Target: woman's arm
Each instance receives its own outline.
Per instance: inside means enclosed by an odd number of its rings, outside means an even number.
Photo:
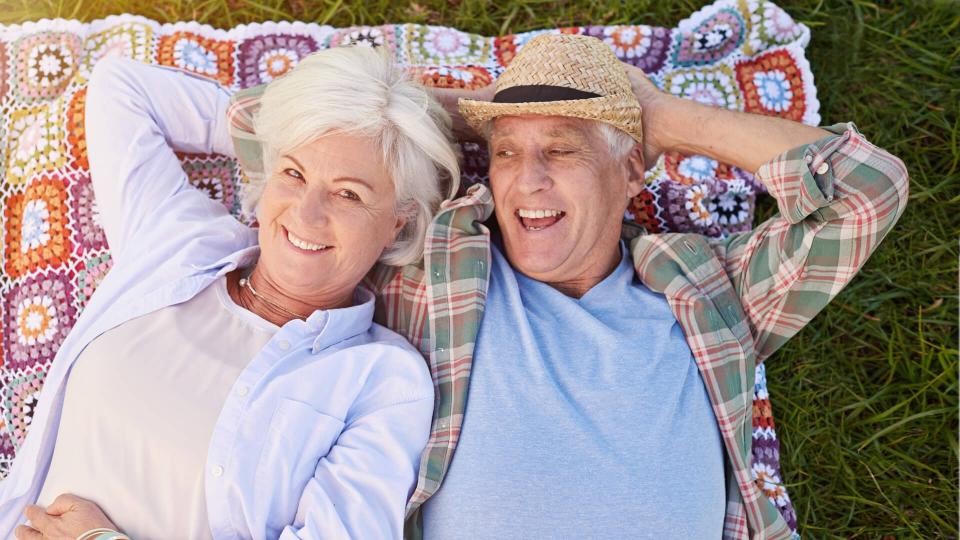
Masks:
[[[224,115],[231,95],[215,82],[171,68],[145,65],[129,59],[105,58],[95,65],[89,84],[86,105],[87,140],[91,175],[103,227],[114,255],[121,253],[129,240],[142,227],[157,218],[152,213],[165,199],[190,185],[174,151],[234,155]]]

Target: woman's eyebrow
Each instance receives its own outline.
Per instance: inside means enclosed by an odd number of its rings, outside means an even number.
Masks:
[[[306,171],[305,167],[294,157],[293,156],[288,154],[285,154],[281,157],[288,159],[294,163],[297,167],[303,171]]]
[[[364,186],[372,192],[376,191],[372,185],[368,182],[360,178],[354,177],[345,176],[333,179],[334,183],[341,182],[351,182],[358,183]]]

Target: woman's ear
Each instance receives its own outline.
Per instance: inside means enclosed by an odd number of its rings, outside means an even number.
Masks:
[[[391,237],[390,245],[391,244],[396,241],[397,238],[406,225],[410,218],[409,212],[402,210],[397,213],[396,217],[396,221]]]
[[[628,198],[636,197],[643,190],[645,183],[645,167],[643,152],[643,145],[638,143],[633,146],[628,155],[626,164],[627,170],[627,192]]]

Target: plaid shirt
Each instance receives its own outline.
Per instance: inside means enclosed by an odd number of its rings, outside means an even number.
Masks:
[[[752,400],[756,365],[775,352],[825,306],[854,277],[903,212],[907,200],[908,176],[902,161],[868,142],[851,123],[826,128],[834,135],[788,151],[762,166],[756,175],[776,200],[780,213],[752,230],[719,240],[693,234],[641,235],[630,243],[637,276],[649,289],[664,294],[686,337],[711,400],[728,459],[724,538],[791,538],[794,534],[771,501],[763,494],[751,476]],[[423,265],[400,268],[377,266],[366,281],[378,294],[377,321],[409,339],[427,357],[437,393],[431,436],[421,458],[419,478],[407,508],[407,538],[422,538],[421,507],[440,487],[460,437],[476,341],[486,298],[491,260],[489,230],[483,225],[495,208],[490,191],[482,185],[475,185],[461,198],[444,203],[427,232]],[[241,164],[252,179],[262,175],[260,149],[251,124],[263,88],[257,87],[237,93],[230,110],[231,128]]]

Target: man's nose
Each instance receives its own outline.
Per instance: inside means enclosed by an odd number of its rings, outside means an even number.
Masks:
[[[528,154],[523,157],[517,180],[516,178],[517,185],[521,191],[526,194],[531,194],[542,190],[549,189],[552,185],[552,181],[545,157],[539,154]]]

